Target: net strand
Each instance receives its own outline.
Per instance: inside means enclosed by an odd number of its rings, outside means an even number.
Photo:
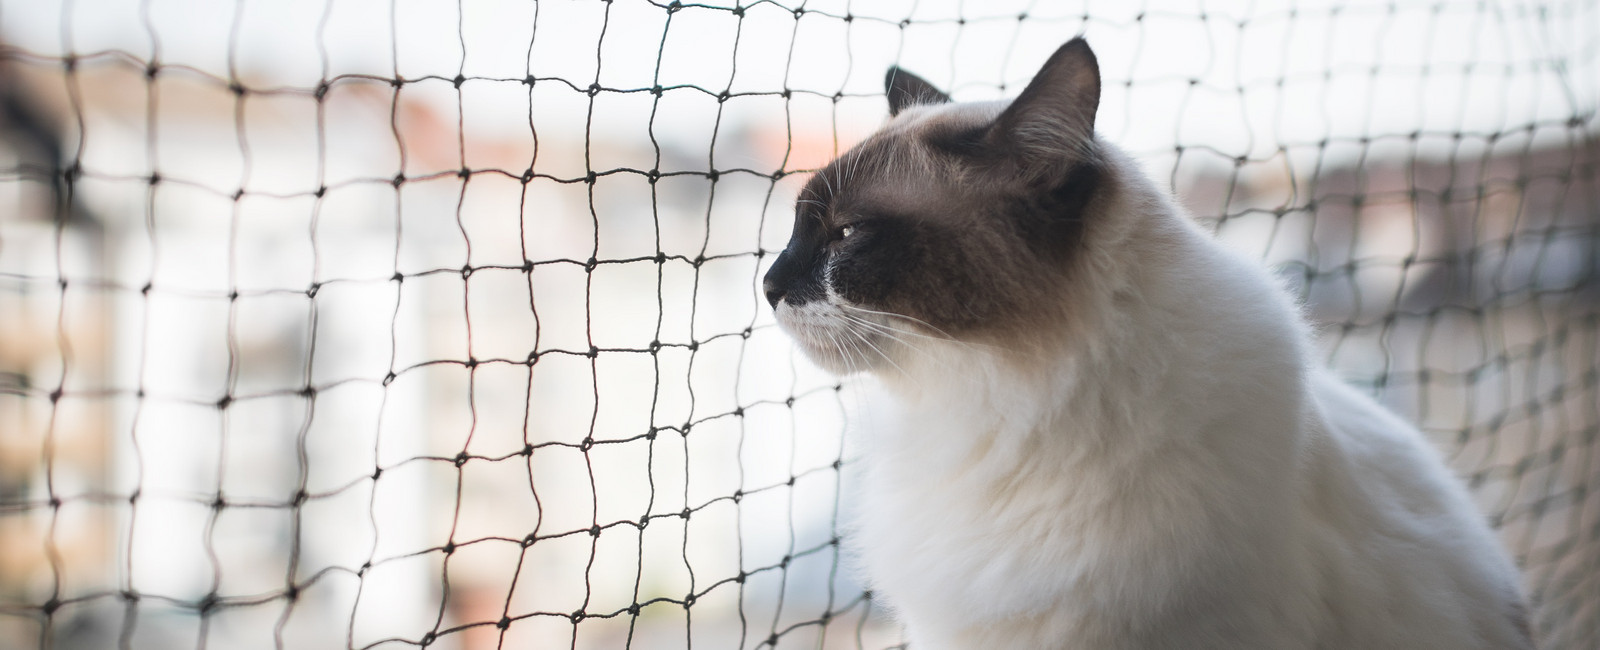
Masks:
[[[1544,644],[1558,649],[1600,646],[1600,521],[1593,477],[1600,476],[1600,139],[1591,81],[1600,41],[1580,31],[1600,14],[1591,1],[1520,6],[1296,3],[1269,11],[1073,12],[1036,1],[999,16],[969,7],[891,15],[860,6],[605,1],[588,12],[536,2],[509,50],[525,52],[521,75],[491,66],[497,44],[474,38],[479,9],[459,0],[436,31],[454,65],[417,71],[410,59],[417,9],[387,2],[387,73],[346,71],[337,44],[343,4],[327,0],[311,15],[315,79],[291,84],[250,69],[257,5],[238,2],[220,17],[221,67],[184,60],[185,41],[151,0],[136,3],[136,45],[83,33],[85,7],[62,0],[58,48],[0,42],[0,75],[58,87],[56,140],[40,155],[0,117],[0,193],[51,195],[50,209],[0,216],[0,328],[42,322],[38,361],[23,365],[0,339],[0,427],[22,422],[23,454],[0,445],[0,465],[28,480],[0,480],[0,556],[23,552],[40,567],[21,575],[0,561],[0,645],[72,647],[97,616],[110,616],[100,647],[226,647],[259,632],[279,649],[335,640],[349,650],[401,646],[521,647],[536,639],[570,647],[903,648],[893,625],[851,573],[847,556],[851,451],[843,434],[866,408],[853,383],[818,377],[791,348],[783,351],[757,281],[785,236],[787,198],[813,169],[861,138],[857,115],[882,95],[856,78],[879,75],[878,49],[907,66],[945,65],[929,77],[961,98],[1015,95],[1031,29],[1129,36],[1127,53],[1106,37],[1105,89],[1126,96],[1112,141],[1170,130],[1143,117],[1138,93],[1173,87],[1170,145],[1131,147],[1222,238],[1244,237],[1290,281],[1324,334],[1323,356],[1427,429],[1476,493],[1525,573]],[[503,90],[528,101],[516,157],[486,153],[477,114]],[[383,167],[345,174],[349,96],[374,97]],[[263,130],[263,114],[307,108],[308,174],[293,185],[271,181],[287,133]],[[1234,143],[1217,144],[1195,118],[1219,101],[1267,116]],[[289,231],[278,250],[309,253],[284,286],[259,280],[264,221]],[[1412,83],[1415,128],[1393,128],[1388,103],[1338,111],[1338,92],[1378,93]],[[731,52],[727,70],[687,83],[673,69],[684,43]],[[99,478],[86,478],[77,448],[83,408],[105,410]],[[1187,25],[1195,64],[1178,73],[1151,72],[1168,25]],[[1272,25],[1285,25],[1272,73],[1250,78],[1241,44]],[[837,32],[836,75],[818,82],[805,40]],[[99,117],[110,80],[137,79],[122,126]],[[186,121],[196,92],[226,97],[225,129]],[[354,197],[378,197],[381,225],[349,235]],[[1375,39],[1371,60],[1342,60],[1335,42],[1355,34]],[[258,329],[284,330],[266,356],[282,356],[283,381],[267,376]],[[618,52],[646,40],[655,60],[634,77]],[[212,282],[183,275],[210,246],[219,249]],[[199,140],[231,130],[204,149],[223,176],[184,161]],[[1292,55],[1307,31],[1327,38],[1308,68]],[[351,270],[364,238],[375,238],[385,263]],[[621,102],[648,108],[648,122],[626,125],[609,116]],[[328,476],[351,439],[365,469]],[[371,336],[381,362],[350,370],[361,337]],[[581,130],[551,108],[571,98],[581,104]],[[1457,37],[1474,56],[1458,62],[1434,49]],[[185,362],[206,382],[197,389],[168,379]],[[1293,128],[1311,96],[1321,133]],[[371,333],[347,313],[372,293]],[[636,321],[649,342],[616,336],[617,320]],[[686,136],[682,112],[702,114],[705,132]],[[1421,60],[1394,63],[1411,39],[1421,42]],[[930,34],[946,35],[937,57],[922,57]],[[498,254],[498,233],[518,237],[512,256]],[[514,349],[502,329],[532,324]],[[102,148],[116,137],[137,141],[108,157]],[[1484,89],[1511,98],[1480,111]],[[975,77],[966,67],[974,58],[999,65]],[[777,80],[764,78],[763,55],[782,66]],[[518,202],[484,208],[502,187]],[[109,530],[83,533],[89,516],[102,517]],[[190,305],[188,326],[173,322],[176,304]],[[184,562],[153,562],[171,544]],[[764,106],[765,132],[743,113]],[[196,480],[171,478],[182,457]],[[196,226],[187,203],[210,206]],[[630,187],[646,198],[618,207]]]

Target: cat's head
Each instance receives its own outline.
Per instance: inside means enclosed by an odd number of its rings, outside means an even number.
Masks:
[[[1096,60],[1087,43],[1078,37],[1056,51],[1019,96],[1011,102],[956,104],[929,83],[896,67],[889,70],[885,84],[892,117],[882,129],[814,175],[799,195],[791,240],[764,277],[764,291],[781,325],[820,366],[842,373],[891,367],[906,353],[947,340],[982,341],[1049,324],[1058,314],[1065,274],[1085,232],[1085,218],[1106,170],[1092,133],[1101,85]]]

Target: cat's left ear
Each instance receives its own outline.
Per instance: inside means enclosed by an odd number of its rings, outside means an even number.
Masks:
[[[885,82],[885,90],[889,103],[891,117],[897,115],[909,106],[918,105],[941,104],[950,102],[950,97],[925,80],[897,66],[891,66],[886,73]]]
[[[1089,146],[1092,141],[1095,116],[1100,99],[1101,83],[1096,57],[1085,40],[1078,36],[1060,47],[1047,61],[1026,88],[997,119],[992,134],[1002,139],[1009,150],[1016,151],[1028,167],[1051,169],[1073,164],[1089,154]]]

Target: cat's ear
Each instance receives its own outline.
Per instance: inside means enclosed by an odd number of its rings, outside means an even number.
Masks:
[[[1094,121],[1100,98],[1101,82],[1096,57],[1085,40],[1079,36],[1061,46],[1046,62],[1026,88],[999,117],[993,127],[992,136],[1001,138],[1006,147],[1024,158],[1023,163],[1030,168],[1056,168],[1076,162],[1091,154]]]
[[[896,66],[891,66],[886,73],[885,82],[885,90],[889,103],[891,116],[897,115],[909,106],[918,105],[941,104],[950,102],[950,97],[925,80]]]

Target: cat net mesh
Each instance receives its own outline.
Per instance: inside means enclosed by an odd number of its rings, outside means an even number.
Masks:
[[[1595,2],[759,2],[736,4],[662,2],[176,1],[5,0],[0,14],[0,646],[22,648],[889,648],[902,642],[845,557],[858,379],[835,380],[807,364],[776,328],[756,284],[789,233],[792,202],[805,177],[884,120],[883,71],[897,62],[969,101],[1014,96],[1055,46],[1082,32],[1098,51],[1106,83],[1099,130],[1135,155],[1226,243],[1268,263],[1305,302],[1326,359],[1345,377],[1423,427],[1467,482],[1522,568],[1545,648],[1600,648],[1600,9]]]

